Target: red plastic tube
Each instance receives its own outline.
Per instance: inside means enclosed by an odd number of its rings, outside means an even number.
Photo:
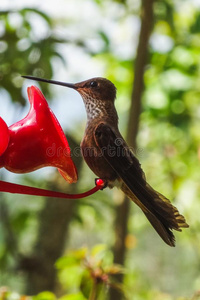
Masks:
[[[106,186],[106,182],[99,178],[95,180],[95,182],[96,186],[88,191],[78,194],[68,194],[60,192],[47,190],[38,188],[21,185],[4,181],[0,181],[0,192],[4,192],[16,194],[32,195],[37,196],[52,197],[70,199],[78,199],[86,197],[91,195],[100,190],[104,189]]]

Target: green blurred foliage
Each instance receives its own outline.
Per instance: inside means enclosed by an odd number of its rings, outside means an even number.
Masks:
[[[138,137],[138,148],[136,153],[141,162],[149,182],[158,190],[171,199],[185,216],[190,225],[189,229],[177,235],[177,246],[174,250],[166,248],[155,234],[139,210],[134,205],[134,213],[129,222],[129,234],[126,241],[127,253],[124,285],[128,299],[141,300],[183,300],[190,299],[195,300],[199,298],[200,278],[200,223],[199,219],[200,205],[199,165],[200,161],[200,55],[200,11],[188,0],[178,0],[174,1],[155,1],[155,23],[150,45],[149,63],[145,72],[145,90]],[[22,74],[31,74],[49,78],[53,77],[52,58],[56,56],[64,62],[63,58],[57,50],[57,43],[70,43],[70,40],[61,40],[52,33],[56,22],[52,22],[46,15],[35,10],[25,9],[16,13],[20,21],[18,27],[10,22],[10,12],[4,12],[0,17],[5,27],[0,43],[0,85],[9,92],[13,101],[24,101],[21,94],[22,80],[18,77]],[[87,299],[93,283],[91,274],[83,263],[88,254],[87,248],[81,248],[85,243],[89,247],[102,243],[112,247],[114,238],[113,229],[114,205],[118,205],[118,191],[105,191],[84,201],[78,201],[78,209],[74,214],[70,227],[71,234],[68,247],[80,249],[67,254],[59,259],[56,265],[61,286],[62,297],[58,298],[52,293],[44,292],[35,297],[38,300],[42,299],[80,300]],[[37,216],[42,206],[42,201],[27,203],[27,198],[17,197],[18,204],[8,197],[5,200],[9,208],[8,214],[10,230],[18,240],[10,244],[11,237],[5,229],[0,236],[0,255],[4,270],[7,269],[3,284],[8,283],[17,290],[16,281],[20,288],[24,285],[17,281],[21,273],[16,271],[16,258],[13,254],[13,244],[22,252],[29,253],[36,237],[37,225]],[[118,97],[116,104],[120,117],[120,127],[125,134],[133,79],[134,79],[133,66],[135,56],[134,48],[132,55],[124,56],[117,55],[109,30],[98,28],[96,33],[101,45],[98,51],[89,48],[81,36],[72,43],[91,56],[91,60],[96,61],[104,66],[105,75],[117,85]],[[118,8],[122,13],[109,17],[113,23],[123,25],[126,19],[134,14],[139,14],[136,1],[109,1],[109,5]],[[46,35],[39,39],[33,30],[30,20],[33,13],[47,23]],[[97,268],[99,262],[107,275],[107,267],[112,264],[112,251],[105,251],[103,259],[95,261],[92,267]],[[91,185],[91,175],[85,167],[80,177],[81,190]],[[102,14],[106,13],[107,4],[97,0],[95,2]],[[22,299],[21,296],[8,292],[10,299]],[[46,97],[48,87],[43,86],[43,91]],[[105,297],[106,292],[103,288],[101,297]],[[93,247],[91,257],[95,256]],[[24,281],[23,275],[20,280]]]
[[[123,268],[115,264],[109,259],[110,255],[110,250],[107,250],[105,245],[95,245],[90,251],[86,248],[81,248],[76,250],[72,250],[58,260],[55,267],[58,269],[58,276],[62,289],[62,295],[59,299],[52,293],[47,291],[39,293],[37,296],[31,297],[21,296],[15,293],[11,293],[7,288],[0,288],[0,300],[10,300],[14,298],[17,299],[22,299],[43,300],[87,300],[85,299],[93,300],[97,299],[102,300],[107,298],[108,294],[108,287],[111,286],[115,288],[120,289],[123,294],[124,292],[120,286],[112,280],[112,276],[124,272]]]
[[[52,70],[51,59],[56,56],[62,58],[56,49],[56,44],[58,43],[58,39],[51,33],[52,27],[52,22],[48,16],[40,11],[33,9],[26,8],[17,12],[1,11],[0,18],[0,22],[3,27],[0,44],[0,72],[1,86],[8,91],[13,100],[25,104],[25,100],[21,92],[23,81],[23,79],[19,76],[27,74],[34,74],[40,76],[52,77]],[[47,28],[47,29],[43,36],[39,37],[32,27],[31,21],[33,17],[36,17],[38,22],[44,22]],[[45,94],[47,91],[44,86]]]
[[[85,299],[92,299],[92,290],[95,294],[98,299],[105,299],[108,295],[108,287],[111,286],[119,288],[117,284],[112,280],[112,275],[117,274],[124,272],[123,268],[117,265],[114,265],[112,259],[111,251],[106,249],[106,246],[101,244],[102,245],[95,245],[90,252],[87,248],[83,248],[66,253],[66,256],[60,258],[57,262],[56,266],[58,270],[58,277],[64,289],[69,292],[75,292],[79,293],[81,292]]]

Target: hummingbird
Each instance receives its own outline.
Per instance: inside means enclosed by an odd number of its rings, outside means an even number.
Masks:
[[[33,80],[64,86],[76,90],[82,97],[85,107],[87,115],[87,122],[84,135],[80,146],[82,155],[88,166],[97,176],[105,181],[108,187],[112,188],[116,186],[122,190],[134,203],[138,205],[151,224],[167,245],[175,247],[175,237],[172,230],[183,231],[180,229],[189,227],[183,215],[181,215],[176,207],[163,195],[155,190],[147,183],[144,172],[141,167],[140,163],[120,133],[118,126],[118,115],[115,107],[116,91],[116,87],[112,82],[105,78],[97,77],[74,84],[51,80],[30,76],[22,76],[22,77]]]

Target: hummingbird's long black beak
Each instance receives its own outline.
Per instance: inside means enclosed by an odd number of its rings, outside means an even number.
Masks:
[[[21,77],[32,80],[44,82],[52,84],[59,85],[75,89],[77,89],[76,85],[71,83],[67,83],[53,80],[51,80],[40,78],[33,76],[28,76],[24,75],[26,76],[21,76]]]

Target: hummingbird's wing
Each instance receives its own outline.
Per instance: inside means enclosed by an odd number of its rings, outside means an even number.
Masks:
[[[152,225],[164,241],[171,246],[175,246],[175,238],[172,232],[172,228],[178,231],[181,231],[181,227],[188,227],[184,217],[180,215],[176,207],[171,204],[170,201],[161,194],[154,190],[146,181],[144,173],[137,158],[136,158],[123,139],[115,134],[113,130],[108,124],[100,123],[96,128],[94,134],[94,138],[97,146],[101,151],[105,159],[118,175],[122,179],[123,183],[121,188],[129,198],[135,202],[142,210]]]

